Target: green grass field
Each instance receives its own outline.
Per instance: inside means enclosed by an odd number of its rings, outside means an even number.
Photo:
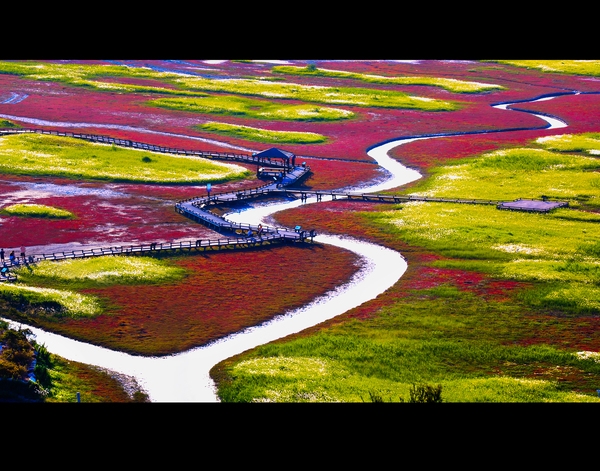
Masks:
[[[70,212],[62,209],[40,204],[14,204],[0,208],[0,213],[14,216],[31,217],[38,217],[56,219],[71,219],[75,216]]]
[[[192,183],[221,182],[246,178],[251,172],[238,165],[219,163],[206,159],[190,157],[183,157],[87,142],[80,139],[49,135],[26,134],[0,136],[0,172],[6,174],[56,176],[69,178],[144,183]]]
[[[44,307],[56,317],[68,316],[73,318],[82,317],[92,317],[103,313],[103,306],[98,298],[79,292],[85,289],[117,284],[156,284],[180,280],[185,274],[182,269],[150,257],[103,257],[57,261],[43,261],[13,269],[18,277],[17,283],[0,283],[0,294],[11,301],[21,299],[29,305]]]
[[[494,90],[501,90],[505,88],[500,85],[437,77],[423,76],[383,76],[319,68],[314,67],[280,66],[273,66],[272,72],[293,75],[307,75],[340,78],[348,78],[355,79],[369,83],[384,84],[407,85],[418,85],[439,87],[454,93],[479,93]]]
[[[333,121],[347,119],[354,117],[354,113],[341,109],[304,104],[296,105],[287,105],[265,100],[260,100],[236,96],[210,96],[208,97],[198,97],[162,98],[147,101],[146,105],[181,111],[243,117],[280,121]]]
[[[531,213],[496,209],[494,205],[423,202],[413,202],[362,214],[364,225],[442,257],[425,265],[433,269],[448,269],[481,274],[499,282],[525,281],[529,286],[497,297],[483,297],[449,282],[421,289],[400,288],[401,298],[380,308],[374,319],[339,322],[313,333],[259,347],[213,368],[213,375],[219,378],[219,395],[224,402],[371,402],[375,397],[384,402],[407,402],[413,385],[441,386],[443,402],[599,402],[593,381],[586,378],[600,373],[598,358],[550,344],[528,345],[528,339],[545,314],[584,319],[600,310],[600,249],[599,214],[575,208],[562,208],[549,213]],[[522,196],[538,198],[543,192],[575,202],[583,195],[588,195],[587,204],[596,207],[600,189],[597,171],[599,160],[579,153],[582,141],[587,153],[599,148],[594,135],[532,142],[531,147],[494,152],[439,167],[407,193],[464,198],[514,199]],[[545,320],[545,329],[560,329],[559,321]]]
[[[247,126],[235,125],[225,123],[211,122],[197,125],[196,129],[213,133],[260,142],[283,144],[312,144],[327,142],[327,137],[317,133],[307,132],[275,131]]]

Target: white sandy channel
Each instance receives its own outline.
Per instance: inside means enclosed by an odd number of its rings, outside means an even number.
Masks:
[[[80,342],[19,323],[8,321],[13,328],[28,328],[35,334],[37,342],[45,345],[49,351],[70,360],[95,365],[134,377],[144,389],[152,402],[218,402],[215,385],[209,375],[210,369],[221,361],[252,348],[303,330],[337,316],[374,298],[395,284],[405,272],[407,265],[400,253],[377,245],[350,238],[317,234],[316,241],[350,250],[363,257],[364,265],[350,281],[301,308],[284,314],[270,321],[229,336],[219,341],[178,354],[164,357],[138,357]],[[358,189],[362,193],[377,192],[402,186],[421,177],[420,173],[405,167],[386,154],[393,148],[416,140],[447,136],[432,136],[392,141],[377,147],[367,153],[392,176],[381,183]],[[228,219],[238,218],[243,222],[252,224],[260,222],[269,215],[281,210],[305,204],[315,203],[317,199],[309,199],[304,202],[298,200],[267,206],[258,206],[239,213],[229,215]],[[552,128],[564,127],[566,123],[540,115],[539,117],[549,122]],[[506,109],[506,104],[499,107]]]
[[[94,365],[135,377],[152,402],[218,402],[215,385],[208,373],[215,364],[241,352],[300,331],[339,315],[374,298],[395,284],[407,268],[406,262],[400,253],[377,245],[349,238],[318,234],[315,241],[340,247],[354,252],[363,258],[363,265],[350,281],[299,309],[288,312],[256,327],[249,328],[218,341],[178,354],[162,357],[145,357],[135,356],[80,342],[27,325],[6,320],[15,328],[28,328],[34,333],[37,342],[46,346],[49,351],[70,360]],[[361,189],[362,193],[397,187],[421,177],[418,172],[408,169],[389,157],[386,152],[394,146],[412,141],[408,139],[388,143],[368,153],[393,176],[385,182]],[[267,206],[259,206],[228,216],[228,220],[238,216],[245,223],[256,223],[274,212],[304,204],[314,203],[317,199],[308,199],[305,203],[298,200]]]

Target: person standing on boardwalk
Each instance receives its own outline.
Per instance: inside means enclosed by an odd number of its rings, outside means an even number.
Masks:
[[[0,262],[4,262],[5,258],[5,252],[3,248],[1,248],[0,251]]]
[[[15,264],[15,260],[16,262],[14,251],[11,251],[9,255],[9,257],[11,264]]]
[[[25,252],[26,250],[24,246],[21,246],[20,249],[20,255],[23,260],[25,260]]]
[[[257,230],[257,234],[259,238],[262,238],[263,228],[262,224],[259,224]]]

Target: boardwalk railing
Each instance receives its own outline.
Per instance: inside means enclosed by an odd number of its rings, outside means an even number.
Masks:
[[[273,159],[261,157],[257,157],[253,154],[226,153],[218,152],[188,150],[177,148],[158,146],[135,141],[113,138],[107,136],[81,133],[64,132],[29,128],[19,128],[17,129],[5,128],[0,130],[0,134],[11,134],[34,133],[77,138],[100,143],[112,144],[155,152],[191,156],[222,160],[237,161],[266,165],[282,168],[286,167],[284,162]]]
[[[33,254],[28,257],[28,263],[35,263],[45,260],[63,260],[112,255],[127,255],[157,253],[161,251],[194,250],[228,249],[254,247],[258,245],[284,242],[288,239],[294,240],[295,238],[285,233],[279,233],[275,232],[265,234],[261,237],[242,237],[230,238],[189,240],[176,242],[160,242],[147,244],[97,248],[69,251],[57,252],[46,254]],[[7,264],[9,266],[20,266],[26,263],[21,260],[19,263]]]
[[[186,150],[152,145],[129,140],[118,139],[100,135],[86,134],[24,128],[14,129],[0,129],[0,134],[36,133],[85,139],[90,141],[148,150],[155,152],[196,156],[208,158],[249,162],[283,168],[290,171],[282,173],[283,178],[255,188],[191,198],[177,202],[175,206],[176,211],[198,222],[202,222],[223,232],[233,233],[237,236],[248,234],[251,229],[257,231],[258,226],[232,222],[205,209],[207,206],[270,195],[299,197],[304,201],[311,195],[315,196],[319,202],[323,196],[331,196],[332,200],[343,198],[351,200],[373,201],[397,203],[412,201],[441,202],[495,205],[500,208],[501,201],[482,199],[441,198],[410,195],[393,195],[334,191],[295,189],[288,187],[303,178],[310,172],[310,167],[304,166],[291,168],[283,162],[249,154],[224,153]],[[84,249],[77,251],[56,252],[49,254],[29,255],[28,262],[33,263],[43,260],[60,260],[100,256],[143,253],[168,250],[204,250],[216,248],[237,248],[288,241],[302,242],[317,235],[315,231],[301,231],[298,225],[296,229],[264,227],[260,237],[242,237],[218,239],[194,240],[167,243],[163,242],[113,247]],[[0,278],[0,281],[16,281],[15,275],[5,271]],[[23,264],[26,260],[21,260],[14,263],[7,263],[6,267]],[[556,203],[560,206],[567,203]]]
[[[398,203],[410,201],[443,202],[474,204],[483,204],[496,205],[501,202],[496,200],[480,199],[441,198],[411,195],[392,195],[373,193],[364,193],[318,190],[310,190],[287,188],[271,190],[272,193],[276,193],[283,194],[287,196],[296,196],[300,195],[300,198],[304,200],[309,196],[315,196],[317,200],[321,200],[323,196],[330,196],[333,200],[342,199],[369,201],[378,201],[383,202]]]

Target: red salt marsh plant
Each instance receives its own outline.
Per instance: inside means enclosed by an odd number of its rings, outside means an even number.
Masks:
[[[339,160],[312,159],[308,158],[301,161],[305,161],[312,171],[307,178],[301,182],[302,186],[317,190],[335,190],[346,187],[352,187],[369,182],[382,177],[383,173],[377,166],[370,163],[356,162],[347,162]]]
[[[459,264],[438,255],[433,256],[424,249],[403,242],[367,216],[379,210],[365,211],[365,203],[339,201],[309,205],[275,214],[277,220],[283,224],[292,219],[317,228],[319,232],[347,233],[349,226],[366,238],[398,249],[409,259],[409,269],[397,284],[381,296],[322,325],[262,347],[217,365],[210,374],[219,380],[220,397],[226,401],[264,400],[303,401],[357,400],[354,396],[339,396],[346,387],[355,391],[368,384],[372,388],[378,386],[397,396],[403,381],[396,370],[385,372],[372,366],[376,358],[385,358],[385,352],[398,342],[403,354],[394,358],[405,358],[412,344],[408,337],[413,338],[425,350],[434,345],[441,349],[450,367],[437,365],[433,355],[406,365],[406,369],[415,372],[423,365],[424,371],[418,380],[444,381],[450,402],[499,401],[519,402],[550,400],[573,402],[594,397],[598,371],[595,365],[581,363],[562,348],[593,350],[599,346],[573,319],[568,327],[555,317],[555,326],[541,337],[532,326],[542,329],[548,318],[527,304],[522,294],[531,289],[531,283],[495,278],[487,273],[456,268]],[[288,383],[302,386],[299,393],[289,396],[286,387],[274,382],[256,380],[263,370],[260,365],[268,363],[272,357],[295,360],[302,365],[323,359],[325,370],[343,370],[345,379],[333,379],[328,387],[328,377],[319,376],[320,385],[301,382],[301,371],[289,371]],[[542,380],[560,379],[566,391],[583,392],[586,396],[571,395],[561,398],[550,390],[521,394],[504,392],[489,384],[487,393],[477,392],[482,385],[468,380],[462,386],[472,392],[466,395],[453,389],[451,376],[459,370],[474,377],[482,375],[514,382],[517,389],[531,379]],[[448,345],[437,345],[441,338],[457,338],[469,345],[468,361],[461,360],[463,354]],[[254,373],[248,376],[231,365],[244,365],[252,360]],[[478,356],[476,343],[486,343],[487,339],[502,346],[485,345],[486,355]],[[367,369],[358,352],[372,352]],[[390,383],[373,381],[376,368],[376,378],[384,378],[389,375]],[[390,342],[383,341],[385,331],[393,332]],[[557,366],[570,374],[553,374]],[[379,204],[377,208],[400,208],[400,206]],[[269,395],[269,391],[278,390],[279,399]],[[521,348],[534,345],[540,347],[539,351]],[[437,366],[441,366],[441,376],[436,376]],[[497,357],[491,351],[505,351]],[[381,335],[373,335],[374,330],[381,329]],[[264,383],[267,393],[257,385]],[[361,324],[352,323],[350,319],[360,320]],[[562,328],[570,333],[562,337]],[[373,337],[379,340],[367,345]],[[473,364],[471,355],[479,359]],[[588,325],[588,331],[592,332],[594,326]],[[537,342],[538,335],[545,340]],[[544,357],[551,351],[552,357]],[[356,355],[349,352],[355,348]]]
[[[169,263],[186,270],[187,274],[183,280],[151,285],[114,285],[103,288],[93,287],[78,290],[83,294],[98,297],[106,307],[105,313],[90,319],[64,319],[60,321],[41,315],[33,316],[34,322],[41,327],[74,338],[126,352],[145,355],[163,355],[186,350],[268,320],[291,309],[299,307],[347,280],[358,269],[356,256],[347,250],[316,244],[303,247],[286,246],[269,249],[228,252],[191,254],[184,257],[166,258]]]
[[[132,187],[107,184],[75,184],[48,178],[42,182],[30,179],[27,186],[7,185],[0,187],[1,197],[16,203],[39,204],[61,208],[75,215],[74,219],[64,220],[0,216],[3,229],[3,243],[5,247],[30,246],[71,243],[84,244],[120,245],[134,242],[168,242],[173,240],[205,238],[217,239],[220,235],[202,225],[191,220],[176,212],[173,205],[180,199],[168,196],[196,196],[201,190],[197,188],[189,189],[189,193],[177,187],[171,190],[161,187],[157,189],[136,186],[136,193],[129,193]],[[31,189],[30,183],[40,184],[40,190]],[[58,195],[50,196],[53,191]]]
[[[295,210],[289,214],[289,226],[298,223],[298,215],[304,219],[303,226],[313,227],[311,220],[319,223],[319,228],[327,228],[329,232],[346,234],[363,237],[397,248],[409,259],[409,269],[398,285],[414,288],[414,296],[421,302],[437,297],[442,299],[438,305],[423,302],[420,316],[427,315],[427,308],[436,307],[437,312],[445,314],[431,322],[426,327],[437,326],[445,320],[456,316],[456,312],[450,312],[448,308],[456,303],[457,296],[471,288],[482,293],[489,289],[491,298],[487,298],[488,305],[483,304],[478,306],[486,311],[493,300],[504,302],[513,289],[508,284],[504,290],[498,281],[479,280],[474,274],[466,275],[459,270],[426,265],[421,272],[416,262],[429,263],[425,254],[418,252],[423,250],[394,239],[394,236],[387,234],[375,225],[368,225],[359,212],[376,210],[364,208],[352,212],[349,207],[364,203],[352,202],[326,203],[329,206],[309,205],[305,208]],[[372,119],[370,128],[362,133],[360,127],[365,128],[366,120],[356,126],[344,128],[340,126],[335,130],[337,139],[334,145],[313,147],[305,146],[294,150],[304,150],[297,154],[326,155],[345,158],[349,156],[358,159],[367,158],[364,150],[375,142],[386,140],[391,137],[404,136],[440,129],[445,131],[454,129],[468,130],[472,123],[481,128],[498,124],[511,127],[515,124],[532,121],[525,114],[507,111],[506,112],[492,109],[487,101],[500,100],[495,94],[487,97],[474,97],[478,106],[481,105],[481,112],[472,120],[467,116],[450,117],[450,112],[441,115],[414,113],[402,113],[376,114],[367,109],[367,115]],[[406,298],[408,290],[394,289],[348,314],[349,317],[365,314],[365,317],[377,318],[390,311],[380,311],[383,307]],[[502,98],[531,98],[531,90],[538,92],[549,90],[547,85],[554,86],[559,83],[537,80],[538,85],[534,87],[519,85],[517,92],[502,94]],[[135,116],[132,110],[121,109],[119,113],[110,113],[118,108],[107,106],[94,114],[100,123],[106,116],[126,122],[128,118],[143,121],[141,117]],[[462,144],[454,147],[441,146],[434,148],[435,159],[453,158],[464,151],[468,139],[463,139]],[[471,330],[474,335],[490,321],[506,321],[508,317],[499,309],[496,318],[491,316],[477,328],[471,324]],[[502,134],[490,134],[481,146],[495,146],[494,138],[499,144],[506,141],[498,137]],[[332,170],[329,177],[323,178],[321,182],[336,187],[336,171]],[[150,123],[149,118],[147,123],[154,127],[175,128],[174,121]],[[120,335],[125,335],[131,331],[123,318],[123,326],[115,326],[115,332],[121,329]],[[428,152],[424,146],[419,162],[428,162]],[[317,214],[317,210],[321,211],[335,205],[341,205],[335,210],[331,210],[326,214]],[[160,116],[160,121],[166,116],[175,117],[173,115],[157,113],[152,119]],[[537,106],[546,106],[557,101],[551,100],[547,102],[540,102]],[[377,344],[362,351],[379,351]],[[522,340],[527,335],[520,335],[527,330],[525,323],[523,329],[518,332]],[[487,325],[491,331],[500,324],[491,323]],[[504,337],[509,341],[514,341],[518,335]],[[440,119],[447,120],[442,129],[439,124]],[[433,290],[441,284],[445,285],[443,289]],[[454,279],[463,281],[463,284],[453,283]],[[152,135],[152,139],[163,139],[163,137]],[[472,321],[474,317],[462,319],[466,322]],[[510,331],[512,326],[507,321],[506,328]],[[433,143],[437,140],[421,141]],[[475,144],[473,150],[477,149],[479,144]],[[439,330],[452,332],[444,328]],[[520,76],[528,79],[529,75]],[[519,285],[513,281],[515,288]],[[341,322],[346,318],[335,320]],[[41,107],[43,99],[38,103]],[[499,122],[505,118],[507,122]],[[475,122],[480,119],[482,124]],[[406,163],[401,156],[401,162]],[[346,205],[347,210],[341,209]],[[591,117],[593,113],[586,115]],[[314,210],[314,214],[308,213]],[[453,292],[452,287],[457,288]],[[201,150],[203,145],[199,144]],[[428,293],[423,291],[429,289]]]

